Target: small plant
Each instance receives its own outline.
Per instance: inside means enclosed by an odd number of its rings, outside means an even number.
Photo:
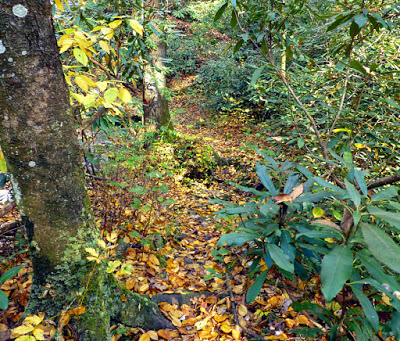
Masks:
[[[400,285],[398,281],[400,270],[400,249],[398,238],[400,227],[400,210],[398,190],[395,186],[371,190],[366,181],[367,172],[358,169],[352,164],[350,152],[345,152],[343,158],[336,156],[342,166],[347,169],[343,188],[338,187],[319,176],[315,176],[307,169],[298,164],[287,161],[280,163],[263,153],[266,164],[257,164],[256,171],[265,189],[261,191],[241,186],[236,187],[254,194],[254,199],[241,206],[228,203],[218,213],[219,217],[238,215],[241,220],[240,227],[234,232],[222,236],[217,245],[221,247],[225,244],[231,247],[248,245],[249,249],[246,255],[251,258],[250,277],[256,277],[246,296],[247,301],[251,302],[258,296],[269,271],[274,267],[283,276],[292,279],[299,277],[304,281],[319,274],[322,292],[327,302],[336,302],[340,308],[340,315],[333,315],[326,309],[311,302],[293,303],[294,310],[306,310],[328,323],[331,339],[340,336],[342,328],[354,332],[358,340],[372,340],[379,331],[399,338],[400,308]],[[390,313],[391,321],[385,324],[381,323],[380,314],[382,304],[385,305],[385,314]],[[223,203],[219,199],[213,203]]]
[[[6,281],[17,275],[20,270],[25,266],[22,265],[20,266],[14,267],[6,271],[0,278],[0,285],[4,283]],[[8,307],[9,301],[7,295],[0,288],[0,309],[6,310]]]

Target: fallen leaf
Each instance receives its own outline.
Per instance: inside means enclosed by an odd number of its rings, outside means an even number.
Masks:
[[[242,304],[240,304],[238,308],[238,311],[239,315],[243,316],[243,317],[247,315],[247,307]]]

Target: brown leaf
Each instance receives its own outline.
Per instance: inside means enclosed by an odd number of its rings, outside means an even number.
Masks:
[[[293,200],[300,196],[303,192],[304,191],[303,184],[299,184],[301,185],[295,187],[290,195],[292,199]]]
[[[292,202],[292,198],[291,195],[287,194],[278,194],[274,196],[273,199],[277,204],[284,202]]]
[[[349,231],[353,223],[353,217],[351,213],[348,209],[345,208],[344,211],[343,218],[340,225],[341,230],[345,232],[346,233]]]
[[[342,231],[342,229],[338,225],[327,219],[319,219],[311,222],[311,224],[319,224],[333,228],[337,230]]]

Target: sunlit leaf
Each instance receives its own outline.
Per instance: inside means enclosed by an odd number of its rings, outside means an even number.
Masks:
[[[85,66],[87,66],[88,62],[88,58],[84,52],[79,48],[74,48],[73,53],[77,61]]]

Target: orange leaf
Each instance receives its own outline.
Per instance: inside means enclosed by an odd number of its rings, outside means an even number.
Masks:
[[[157,266],[161,264],[160,263],[157,257],[153,254],[152,253],[149,257],[149,261],[153,264]]]
[[[84,306],[80,306],[80,307],[73,309],[69,310],[68,313],[72,315],[80,315],[84,312],[86,308]]]
[[[220,327],[223,332],[226,333],[230,333],[232,331],[232,327],[230,325],[227,321],[224,321],[221,325]]]
[[[169,330],[163,329],[162,330],[158,330],[157,333],[159,336],[166,340],[169,340],[171,336],[169,332],[167,331]]]
[[[150,335],[149,337],[148,333],[144,333],[146,334],[142,334],[139,339],[139,341],[150,341]]]

